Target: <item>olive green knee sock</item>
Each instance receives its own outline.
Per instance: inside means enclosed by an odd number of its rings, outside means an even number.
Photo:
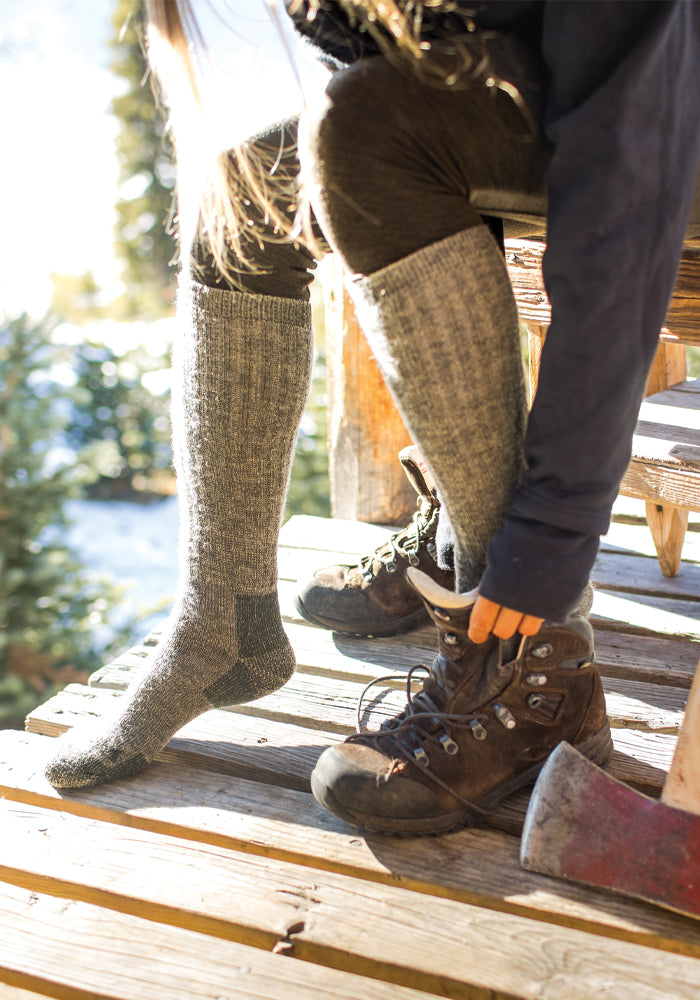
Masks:
[[[499,528],[524,465],[523,446],[526,408],[517,312],[503,257],[487,227],[477,226],[440,240],[350,285],[360,321],[414,440],[418,443],[435,478],[454,533],[456,584],[460,592],[476,587],[483,572],[489,540]]]
[[[176,604],[153,661],[119,701],[114,716],[61,737],[45,774],[56,788],[97,784],[142,770],[181,726],[205,710],[253,700],[281,687],[294,671],[294,655],[282,626],[277,599],[277,540],[298,426],[307,397],[311,359],[310,307],[306,302],[209,288],[190,282],[183,287],[179,305],[179,341],[174,352],[173,433],[181,518],[181,573]]]

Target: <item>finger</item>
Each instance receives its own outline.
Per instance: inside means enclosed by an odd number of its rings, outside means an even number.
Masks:
[[[539,630],[544,622],[544,619],[528,615],[524,615],[518,627],[518,630],[522,635],[529,636],[535,635]]]
[[[471,613],[468,633],[470,640],[477,644],[485,642],[490,635],[493,626],[501,609],[501,606],[479,595],[476,601]]]
[[[523,618],[522,613],[506,607],[501,607],[492,629],[493,634],[502,639],[507,639],[512,637],[518,630]]]

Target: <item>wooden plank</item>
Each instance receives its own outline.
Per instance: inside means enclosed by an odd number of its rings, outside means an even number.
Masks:
[[[2,982],[0,978],[0,997],[4,1000],[45,1000],[46,994],[40,994],[36,992],[14,987]],[[0,976],[2,976],[2,969],[0,969]]]
[[[620,487],[620,491],[637,498],[653,500],[696,511],[700,508],[700,471],[685,467],[671,468],[651,461],[633,460],[628,467]]]
[[[534,240],[506,240],[506,261],[509,275],[516,299],[519,315],[523,321],[537,325],[548,325],[551,320],[551,310],[542,279],[541,263],[546,243]],[[698,297],[700,293],[700,263],[696,250],[686,247],[683,252],[677,281],[664,324],[673,334],[687,344],[700,344],[700,325],[698,321]]]
[[[350,553],[359,556],[371,553],[390,536],[394,529],[379,526],[300,515],[292,518],[283,527],[280,539],[282,549],[286,548],[315,551],[320,554],[317,568],[344,561]],[[645,523],[619,523],[613,522],[608,533],[600,540],[603,551],[627,552],[655,557],[655,552],[649,531]],[[684,552],[684,559],[700,563],[700,531],[689,531]],[[288,576],[282,574],[282,579],[296,580],[300,574],[293,567],[293,562],[290,556],[291,570]],[[342,538],[342,549],[338,547]]]
[[[0,862],[2,878],[22,888],[96,904],[120,912],[144,915],[153,921],[259,947],[286,946],[293,956],[314,964],[342,969],[454,998],[495,997],[541,998],[543,984],[554,982],[560,996],[578,1000],[595,994],[602,983],[612,996],[626,990],[640,1000],[663,997],[696,998],[700,959],[505,913],[418,892],[207,845],[194,846],[182,840],[131,828],[127,838],[119,826],[3,801],[0,811],[8,842]]]
[[[436,651],[435,633],[432,625],[424,626],[403,637],[368,639],[347,637],[306,625],[288,624],[287,628],[298,659],[305,672],[325,675],[338,672],[347,679],[367,681],[379,675],[386,668],[402,671],[417,663],[431,663]],[[602,675],[689,688],[700,654],[697,644],[680,640],[604,630],[597,630],[595,636],[596,662]]]
[[[608,532],[601,540],[601,551],[612,551],[655,557],[655,551],[651,535],[646,524],[617,523],[613,522]],[[700,531],[689,531],[686,536],[683,554],[684,562],[700,563]]]
[[[616,678],[603,678],[603,686],[605,693],[607,710],[612,726],[616,728],[629,728],[641,732],[653,732],[677,734],[682,724],[688,693],[687,689],[662,686]]]
[[[645,594],[628,594],[595,589],[591,621],[597,629],[613,629],[630,633],[658,635],[686,639],[694,643],[698,643],[700,620],[698,602],[679,600]]]
[[[670,684],[678,687],[689,688],[699,660],[697,644],[671,639],[597,630],[595,634],[595,649],[597,666],[603,676],[642,680],[657,684]]]
[[[700,410],[700,379],[693,379],[692,378],[684,381],[654,395],[654,401],[667,406],[693,410]]]
[[[270,718],[280,722],[303,725],[306,729],[322,729],[346,735],[354,731],[358,706],[362,698],[362,726],[374,729],[401,711],[406,703],[405,675],[408,665],[404,658],[399,658],[397,664],[385,678],[362,697],[367,683],[377,679],[377,666],[364,664],[365,676],[358,680],[359,665],[357,660],[351,661],[352,679],[339,675],[338,670],[310,673],[305,671],[302,657],[298,653],[299,664],[296,673],[279,691],[250,703],[225,709],[231,713]],[[611,725],[642,730],[676,733],[681,726],[687,695],[687,689],[618,678],[602,678]],[[122,690],[138,671],[104,667],[91,678],[91,687]],[[424,676],[417,676],[413,691],[417,690]]]
[[[161,924],[80,901],[55,898],[23,888],[0,884],[0,919],[4,931],[0,938],[0,997],[4,1000],[29,1000],[43,995],[74,1000],[150,1000],[160,997],[170,1000],[283,1000],[339,1000],[368,996],[382,1000],[428,1000],[433,995],[341,972],[200,933]],[[22,984],[35,993],[13,984]]]
[[[331,553],[341,549],[359,554],[372,551],[386,540],[397,527],[393,528],[374,524],[336,518],[322,518],[309,515],[296,515],[288,520],[280,531],[279,545],[305,549],[325,550]]]
[[[0,793],[13,801],[68,812],[75,815],[302,864],[461,901],[523,916],[538,914],[541,919],[584,930],[596,925],[607,935],[676,951],[680,940],[686,953],[700,955],[700,923],[678,920],[663,911],[522,871],[519,866],[517,839],[493,830],[462,830],[436,839],[360,837],[303,793],[280,789],[275,795],[253,782],[188,770],[184,783],[182,769],[160,764],[135,777],[96,788],[80,789],[68,793],[55,791],[41,776],[42,762],[49,749],[47,738],[17,733],[0,733]]]
[[[590,620],[596,629],[611,630],[640,635],[657,635],[681,639],[695,643],[700,639],[700,619],[697,601],[667,599],[659,595],[635,594],[629,595],[618,591],[610,592],[599,590]],[[278,586],[279,599],[283,618],[286,624],[305,625],[304,619],[296,612],[293,601],[297,591],[297,584],[282,580]],[[339,638],[339,634],[330,633]],[[352,637],[344,637],[349,641]]]
[[[691,562],[688,557],[689,545],[684,546],[684,560],[679,574],[671,578],[663,576],[656,558],[618,550],[604,543],[593,568],[592,579],[595,586],[605,589],[625,590],[631,593],[643,593],[698,601],[700,615],[700,564]],[[281,547],[278,554],[280,580],[298,582],[300,586],[310,580],[316,570],[329,565],[355,565],[358,557],[351,553],[331,553],[315,550],[303,550]],[[648,527],[644,523],[642,530],[649,535],[648,548],[654,549]]]
[[[649,557],[613,551],[600,550],[593,569],[592,580],[594,586],[604,590],[623,591],[630,594],[646,594],[652,596],[670,597],[698,602],[698,615],[700,619],[700,565],[684,560],[677,576],[668,578],[662,574],[657,560]]]
[[[251,779],[273,785],[308,791],[310,774],[322,749],[343,739],[343,734],[317,729],[306,729],[300,722],[293,725],[271,719],[219,710],[205,713],[181,729],[155,759]],[[659,794],[676,740],[673,734],[634,731],[628,727],[613,728],[613,742],[621,747],[621,754],[615,754],[609,768],[614,776],[649,794]],[[100,713],[100,699],[105,697],[105,709],[115,693],[71,685],[69,690],[62,692],[30,715],[27,724],[29,732],[55,737],[85,720],[85,711],[81,706],[82,696],[86,696],[93,718]],[[509,818],[505,826],[499,819],[501,809],[490,822],[510,831],[517,831],[524,817],[524,804],[520,805],[515,825]]]
[[[205,713],[183,727],[161,752],[156,759],[226,774],[235,774],[275,786],[282,786],[308,791],[310,774],[322,750],[344,738],[343,734],[307,729],[299,724],[294,725],[248,715],[235,716],[232,712],[218,710]],[[108,711],[121,692],[89,688],[79,685],[71,685],[32,712],[27,719],[27,731],[54,737],[89,719],[93,720]]]
[[[697,474],[700,470],[700,450],[692,432],[680,430],[670,439],[665,432],[665,428],[658,424],[641,424],[642,433],[635,434],[633,440],[633,464],[646,466],[651,464],[671,469],[678,474],[686,472]],[[690,475],[689,480],[691,489],[695,479]]]
[[[639,419],[641,423],[657,424],[671,429],[673,433],[684,430],[695,432],[695,442],[690,438],[691,443],[696,443],[700,432],[700,379],[689,379],[677,385],[663,390],[646,398],[640,406]]]

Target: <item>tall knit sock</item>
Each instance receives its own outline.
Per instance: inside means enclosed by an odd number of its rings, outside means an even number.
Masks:
[[[502,255],[486,226],[475,226],[426,247],[366,277],[354,281],[349,288],[362,325],[407,426],[418,443],[437,482],[438,491],[453,526],[457,590],[466,592],[477,585],[484,569],[487,545],[500,525],[524,465],[523,446],[526,406],[515,302]]]
[[[307,396],[311,362],[310,306],[302,301],[212,289],[192,283],[183,286],[179,307],[179,341],[174,351],[173,435],[180,502],[180,580],[175,606],[152,664],[120,699],[113,717],[62,736],[45,773],[55,787],[75,787],[99,783],[141,771],[181,726],[207,709],[250,701],[274,691],[288,680],[295,667],[293,652],[282,627],[277,598],[277,543],[297,429]]]

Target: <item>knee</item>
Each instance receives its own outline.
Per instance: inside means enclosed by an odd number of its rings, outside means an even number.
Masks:
[[[305,135],[301,152],[305,174],[311,173],[316,181],[324,185],[341,186],[347,194],[355,183],[362,183],[375,164],[386,164],[405,118],[402,113],[408,81],[383,56],[373,56],[362,60],[333,76],[326,89],[326,99],[321,106],[308,110],[305,121]]]

